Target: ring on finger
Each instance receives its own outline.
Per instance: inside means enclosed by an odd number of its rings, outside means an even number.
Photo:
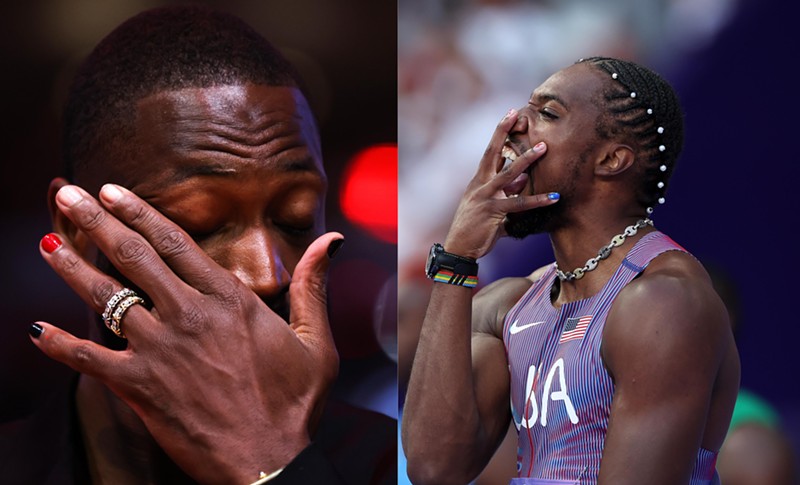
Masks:
[[[117,292],[107,301],[105,309],[102,314],[102,318],[106,325],[110,327],[111,321],[111,316],[114,310],[121,301],[125,298],[132,296],[136,296],[136,293],[132,290],[128,288],[124,288]]]
[[[132,290],[128,288],[124,288],[116,293],[107,301],[105,310],[102,315],[102,318],[107,328],[108,328],[121,338],[125,338],[124,334],[121,329],[121,322],[123,314],[134,304],[144,304],[144,300],[140,297]]]
[[[120,302],[118,306],[115,308],[111,318],[111,324],[109,327],[119,338],[126,338],[121,328],[122,319],[126,311],[135,304],[144,304],[144,300],[138,296],[128,296]]]

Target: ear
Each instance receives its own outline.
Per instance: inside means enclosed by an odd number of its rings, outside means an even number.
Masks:
[[[53,231],[67,238],[72,246],[81,254],[85,254],[87,249],[89,240],[83,232],[79,230],[66,215],[58,209],[55,199],[57,193],[63,187],[71,183],[64,178],[59,177],[53,179],[50,183],[48,189],[48,206],[50,214]]]
[[[620,144],[613,144],[605,152],[605,156],[599,161],[595,167],[595,174],[602,176],[615,176],[622,173],[632,166],[635,160],[635,156],[634,152],[628,145]]]

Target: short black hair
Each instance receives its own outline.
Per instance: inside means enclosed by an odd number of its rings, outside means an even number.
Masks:
[[[161,91],[244,83],[303,88],[299,75],[281,53],[261,35],[240,19],[230,14],[201,6],[173,6],[147,10],[122,23],[98,44],[79,68],[68,95],[64,114],[63,135],[63,158],[67,177],[73,179],[78,171],[86,168],[95,157],[107,154],[111,147],[122,151],[114,154],[124,154],[125,146],[123,142],[131,139],[136,103],[143,98]]]
[[[637,189],[637,201],[645,208],[654,208],[665,195],[668,184],[683,146],[684,135],[683,112],[677,95],[671,85],[658,74],[651,70],[634,62],[606,57],[592,57],[578,61],[591,65],[610,77],[603,92],[605,114],[600,117],[597,127],[598,135],[604,138],[618,137],[634,145],[639,160],[643,161],[640,180]]]

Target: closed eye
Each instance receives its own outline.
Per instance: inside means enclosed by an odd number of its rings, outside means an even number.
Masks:
[[[277,227],[286,234],[293,237],[305,237],[309,235],[314,231],[315,227],[313,223],[310,225],[297,225],[281,223],[274,223],[276,227]]]
[[[544,108],[540,110],[539,111],[540,116],[546,119],[553,120],[557,119],[560,117],[558,115],[547,108]]]

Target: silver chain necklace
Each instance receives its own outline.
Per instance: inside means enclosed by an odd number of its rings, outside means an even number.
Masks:
[[[614,248],[622,245],[627,238],[636,235],[639,229],[643,228],[647,225],[653,226],[653,222],[650,218],[645,218],[640,220],[636,223],[627,227],[622,233],[617,235],[612,238],[610,243],[599,250],[597,256],[589,259],[582,268],[577,268],[570,272],[564,272],[559,269],[557,263],[555,265],[557,277],[562,281],[571,281],[581,279],[586,273],[595,269],[600,261],[608,258]]]

